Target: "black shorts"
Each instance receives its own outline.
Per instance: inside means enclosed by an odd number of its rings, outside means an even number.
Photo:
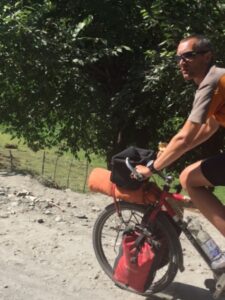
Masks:
[[[201,163],[201,169],[203,174],[210,183],[215,186],[225,186],[225,153],[208,158]]]

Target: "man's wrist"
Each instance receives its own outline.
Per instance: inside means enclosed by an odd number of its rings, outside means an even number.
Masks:
[[[154,167],[154,160],[152,160],[148,162],[146,166],[147,167],[148,167],[152,174],[153,173],[157,173],[158,172]]]

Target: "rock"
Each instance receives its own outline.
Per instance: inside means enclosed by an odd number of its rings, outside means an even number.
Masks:
[[[96,274],[94,278],[95,280],[99,279],[99,274]]]
[[[102,210],[100,208],[96,207],[92,207],[92,211],[95,212],[100,212]]]
[[[6,213],[0,213],[0,218],[8,218],[10,216]]]
[[[40,224],[44,223],[44,220],[40,218],[41,219],[39,219],[36,221]]]
[[[30,196],[25,196],[26,199],[32,202],[35,202],[37,198],[37,197],[32,196],[28,195]]]
[[[26,191],[27,190],[23,190],[16,193],[17,198],[18,197],[24,197],[30,195],[30,192]]]
[[[85,215],[80,215],[76,216],[78,219],[87,219],[89,218]]]
[[[55,219],[56,222],[63,222],[63,220],[61,216],[57,216]]]
[[[15,195],[13,194],[8,194],[7,196],[9,200],[10,198],[10,200],[15,198]]]

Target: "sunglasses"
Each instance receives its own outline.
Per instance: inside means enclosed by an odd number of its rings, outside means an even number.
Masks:
[[[178,63],[182,60],[186,61],[190,61],[195,58],[198,54],[204,54],[208,52],[210,50],[204,50],[200,51],[189,51],[184,53],[180,55],[176,55],[175,58],[176,62]]]

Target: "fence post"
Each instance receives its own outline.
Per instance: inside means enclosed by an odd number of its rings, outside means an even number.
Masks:
[[[43,177],[44,173],[45,161],[46,155],[44,150],[43,154],[42,165],[42,173],[41,173]]]
[[[12,152],[13,151],[9,150],[10,160],[10,168],[12,172],[14,168],[13,161],[13,157]]]
[[[66,185],[68,189],[69,187],[70,175],[71,171],[74,158],[72,158],[69,168],[67,179],[67,184]]]
[[[57,168],[58,162],[60,155],[57,155],[55,163],[55,165],[53,177],[53,182],[55,182]]]
[[[88,174],[89,164],[88,158],[86,161],[85,176],[85,178],[83,188],[83,192],[84,194],[85,190]]]

